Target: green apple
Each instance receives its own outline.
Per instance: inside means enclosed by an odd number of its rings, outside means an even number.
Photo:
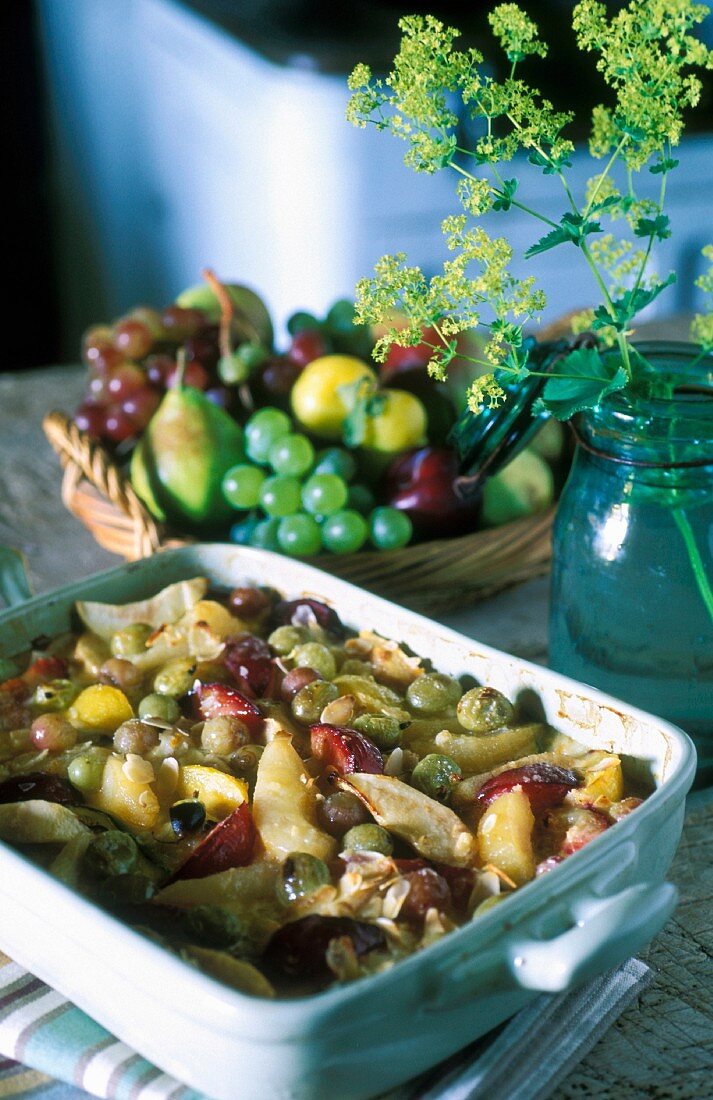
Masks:
[[[546,421],[542,427],[530,442],[530,447],[541,457],[551,462],[555,462],[562,456],[565,440],[565,428],[561,422],[552,417]]]
[[[272,348],[274,336],[272,322],[266,306],[257,293],[245,286],[238,284],[226,283],[225,286],[231,297],[237,313],[243,313],[255,330],[259,343],[268,349]],[[198,309],[205,313],[210,322],[218,324],[221,314],[220,303],[211,287],[206,284],[197,284],[181,292],[176,299],[176,305],[182,308]]]
[[[554,494],[553,476],[549,466],[534,451],[526,448],[501,470],[486,481],[483,492],[482,521],[485,526],[497,526],[518,518],[529,516],[544,510],[552,502]]]

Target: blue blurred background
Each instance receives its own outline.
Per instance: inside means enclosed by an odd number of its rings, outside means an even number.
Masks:
[[[4,6],[7,96],[8,150],[19,166],[8,229],[17,303],[9,303],[24,335],[3,343],[4,367],[77,358],[81,331],[92,322],[111,319],[137,303],[165,305],[208,264],[224,277],[259,289],[280,324],[297,307],[319,312],[337,297],[349,295],[383,252],[402,250],[429,271],[443,259],[438,224],[455,207],[451,175],[418,176],[403,166],[404,145],[387,136],[355,129],[345,122],[346,74],[358,59],[385,67],[396,48],[398,15],[428,9],[468,28],[467,39],[487,47],[485,13],[491,5],[471,5],[467,20],[448,4],[284,2],[271,0],[37,0],[33,6],[8,0]],[[710,93],[680,151],[681,169],[670,177],[669,210],[675,234],[655,258],[661,269],[677,268],[678,284],[654,306],[660,312],[682,312],[694,308],[693,277],[700,266],[700,247],[713,237],[713,123]],[[573,49],[568,19],[573,2],[525,4],[555,43],[554,57],[532,74],[559,105],[576,105],[585,119],[600,93]],[[538,257],[538,276],[548,295],[550,317],[589,303],[593,292],[585,272],[564,263],[562,250]],[[531,170],[526,187],[534,205],[559,219],[561,203],[551,180]],[[530,221],[508,216],[508,235],[523,251],[537,235]],[[592,169],[582,157],[574,165],[581,186]]]

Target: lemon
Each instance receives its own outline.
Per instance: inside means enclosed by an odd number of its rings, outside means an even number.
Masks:
[[[84,689],[76,699],[68,712],[70,721],[77,727],[84,730],[105,733],[113,733],[121,723],[134,717],[133,710],[129,701],[122,691],[110,685],[94,684]]]
[[[424,444],[427,440],[427,415],[423,404],[419,398],[408,392],[395,389],[386,389],[380,392],[383,399],[383,407],[379,413],[368,418],[362,443],[366,447],[388,455],[392,455]]]
[[[293,386],[291,397],[293,413],[302,426],[322,438],[341,440],[343,424],[353,404],[348,389],[360,380],[376,381],[376,374],[365,362],[352,356],[334,354],[318,358],[306,366]]]
[[[204,805],[208,818],[217,821],[222,820],[248,799],[248,787],[245,781],[212,767],[199,765],[187,765],[181,768],[177,795],[177,799],[187,799],[198,798]]]

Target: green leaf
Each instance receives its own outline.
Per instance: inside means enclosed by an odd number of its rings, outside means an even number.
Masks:
[[[377,416],[383,411],[387,398],[376,390],[374,384],[370,379],[361,378],[354,383],[339,386],[337,391],[350,411],[343,424],[343,440],[347,447],[357,447],[365,440],[368,421],[372,417]]]
[[[526,259],[531,257],[549,250],[561,244],[571,240],[570,235],[561,227],[557,227],[541,238],[533,245],[529,247],[525,253]]]
[[[358,446],[365,436],[367,419],[367,404],[372,392],[367,379],[358,379],[354,382],[337,386],[337,391],[346,408],[350,410],[343,424],[343,438],[346,445],[350,447]]]
[[[319,330],[321,325],[318,319],[312,314],[306,311],[298,311],[291,315],[287,322],[287,329],[289,334],[293,336],[302,331],[307,330]]]
[[[523,353],[520,349],[510,348],[502,365],[508,370],[500,370],[496,369],[495,374],[499,383],[504,387],[510,384],[514,381],[520,382],[525,380],[529,375],[530,371],[528,365],[529,354],[526,348]]]
[[[579,243],[582,239],[588,235],[601,232],[601,226],[599,222],[591,219],[590,217],[584,218],[581,215],[572,213],[566,213],[561,220],[561,224],[566,228],[570,235],[570,239],[575,243]]]
[[[359,400],[346,418],[343,424],[343,441],[347,447],[357,447],[362,443],[366,435],[367,418],[366,402]]]
[[[678,159],[670,158],[663,158],[661,161],[649,167],[649,172],[653,174],[666,174],[677,167],[680,163]]]
[[[632,316],[640,311],[656,299],[664,289],[676,282],[676,276],[675,272],[670,272],[668,276],[663,280],[654,284],[649,287],[639,287],[635,293],[630,292],[621,299],[622,302],[626,301],[632,312]]]
[[[543,156],[538,150],[532,150],[528,155],[528,161],[537,167],[540,167],[545,175],[555,175],[560,171],[567,167],[571,167],[571,162],[564,153],[557,157],[549,158]]]
[[[370,381],[368,378],[360,378],[355,381],[350,383],[342,384],[337,387],[337,392],[347,409],[353,409],[362,396],[363,392]]]
[[[626,197],[618,194],[614,194],[594,203],[589,210],[589,215],[598,214],[614,208],[622,208],[626,201]]]
[[[590,234],[602,232],[600,222],[572,213],[566,213],[561,220],[560,226],[552,230],[526,251],[525,257],[528,258],[548,250],[562,243],[571,242],[579,247],[583,239]]]
[[[640,287],[627,293],[613,303],[618,315],[624,322],[624,328],[632,318],[657,298],[665,289],[676,281],[676,275],[673,271],[665,279],[648,287]]]
[[[544,387],[542,398],[547,409],[559,420],[566,420],[584,409],[595,407],[609,394],[623,388],[627,383],[627,374],[622,366],[601,357],[597,350],[592,348],[579,348],[554,364],[551,375]]]
[[[372,417],[380,415],[385,409],[387,402],[387,397],[382,393],[376,393],[366,399],[365,406],[367,416]]]
[[[492,335],[499,335],[511,347],[519,347],[522,343],[523,339],[522,334],[522,326],[506,320],[505,318],[500,317],[494,319],[490,325],[490,330]]]
[[[635,235],[639,237],[654,237],[659,240],[663,240],[671,236],[670,223],[668,216],[659,213],[654,219],[642,217],[638,219],[635,225],[634,230]]]
[[[614,316],[605,306],[601,305],[595,310],[591,329],[595,331],[608,327],[612,327],[619,332],[623,332],[628,328],[631,321],[638,313],[657,298],[662,291],[676,281],[676,274],[672,271],[665,280],[656,283],[648,287],[639,287],[635,290],[629,291],[619,298],[613,301]]]
[[[536,150],[532,150],[528,156],[528,161],[537,167],[541,168],[544,174],[556,174],[556,168],[549,160],[544,157]]]
[[[620,132],[630,137],[636,142],[642,142],[646,136],[645,130],[631,122],[630,122],[618,116],[614,118],[614,123]]]
[[[600,305],[595,309],[592,321],[590,327],[593,332],[612,327],[617,331],[624,331],[628,326],[629,317],[624,311],[618,308],[618,302],[612,303],[615,308],[615,315],[612,315],[605,305]]]
[[[449,166],[457,151],[457,139],[455,135],[451,135],[441,143],[445,150],[438,156],[434,158],[434,163],[437,168],[444,168]]]
[[[518,180],[514,178],[503,180],[502,193],[493,201],[492,208],[499,211],[506,211],[510,209],[512,205],[512,200],[518,186]]]

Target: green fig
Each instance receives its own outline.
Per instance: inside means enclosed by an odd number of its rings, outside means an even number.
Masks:
[[[268,349],[272,349],[274,337],[273,327],[268,310],[259,295],[249,288],[239,284],[225,283],[225,288],[229,293],[235,307],[237,321],[243,316],[255,332],[246,333],[247,338],[254,340]],[[217,296],[208,284],[198,284],[183,291],[176,299],[176,305],[182,308],[198,309],[205,313],[211,323],[217,324],[221,317],[221,308]]]
[[[233,517],[233,511],[223,496],[221,486],[224,475],[232,466],[245,461],[242,430],[227,412],[213,403],[197,388],[180,386],[168,390],[147,428],[138,450],[140,455],[132,461],[132,482],[138,494],[155,516],[163,512],[180,529],[203,533],[218,531]]]

